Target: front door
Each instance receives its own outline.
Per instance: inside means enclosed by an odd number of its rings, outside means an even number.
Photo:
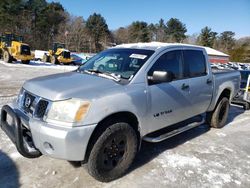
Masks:
[[[148,105],[149,107],[148,112],[149,114],[148,130],[146,131],[151,132],[163,128],[167,126],[181,121],[187,119],[192,116],[192,112],[189,108],[193,105],[190,102],[190,96],[189,79],[185,79],[183,73],[183,63],[182,50],[173,50],[165,53],[160,56],[149,70],[148,72],[148,76],[152,76],[154,71],[171,71],[174,75],[174,80],[170,82],[166,83],[161,83],[157,84],[148,82]]]

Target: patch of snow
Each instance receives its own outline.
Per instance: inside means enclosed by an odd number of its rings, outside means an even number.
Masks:
[[[235,151],[233,149],[226,147],[223,148],[226,150],[231,152]]]
[[[171,43],[155,42],[150,42],[146,43],[131,43],[118,45],[112,48],[136,48],[143,49],[156,50],[163,47],[176,46],[185,46],[196,47],[205,48],[202,46],[193,45],[189,44],[177,43]]]
[[[226,135],[226,134],[219,132],[220,133],[215,133],[220,137],[225,137]]]
[[[168,155],[163,154],[162,157],[164,157],[164,159],[159,159],[159,161],[162,165],[163,168],[170,166],[174,168],[179,167],[188,166],[186,165],[196,167],[200,165],[201,164],[201,160],[193,156],[192,157],[184,156],[178,154],[174,154]]]
[[[14,160],[15,160],[22,157],[18,152],[14,152],[10,154],[10,158]]]
[[[228,174],[218,173],[213,170],[208,170],[208,174],[206,174],[202,175],[206,178],[207,178],[208,181],[214,184],[224,185],[222,184],[227,183],[228,183],[232,181],[232,179],[230,175]]]
[[[58,69],[68,71],[74,70],[78,68],[77,66],[65,65],[55,65],[50,63],[38,61],[32,61],[28,64],[21,64],[20,62],[6,63],[2,61],[0,61],[0,63],[4,65],[4,66],[15,67],[19,67],[36,68],[41,68],[45,69],[43,68]]]
[[[12,76],[8,73],[1,73],[0,76],[0,80],[3,81],[11,79]]]
[[[221,52],[209,47],[204,47],[208,55],[213,56],[220,56],[229,57],[229,55]]]
[[[200,46],[196,45],[187,44],[179,43],[170,43],[154,42],[151,42],[147,43],[131,43],[118,45],[113,48],[138,48],[147,49],[156,50],[163,47],[174,46],[184,46],[199,47],[204,48],[209,56],[218,56],[229,57],[229,55],[216,50],[209,47]]]
[[[212,162],[212,165],[218,168],[224,168],[224,167],[221,163],[217,162]]]
[[[237,185],[241,185],[241,182],[237,180],[234,180],[234,181]]]
[[[73,183],[79,180],[79,177],[76,177],[73,181]]]
[[[56,175],[57,173],[57,171],[53,171],[52,174],[52,175]]]
[[[209,148],[213,153],[215,151],[215,147],[213,146],[209,146]]]
[[[49,169],[43,174],[47,175],[48,174],[50,170]]]

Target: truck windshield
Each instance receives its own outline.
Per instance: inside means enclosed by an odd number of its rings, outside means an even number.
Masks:
[[[117,76],[118,78],[125,79],[131,79],[138,71],[154,52],[154,51],[150,50],[134,49],[110,49],[105,51],[104,51],[96,55],[90,59],[83,65],[77,70],[82,71],[94,71],[99,73],[103,73]]]

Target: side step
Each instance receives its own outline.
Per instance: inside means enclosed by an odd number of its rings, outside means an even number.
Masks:
[[[152,137],[148,136],[143,137],[143,140],[148,142],[152,142],[155,143],[160,142],[174,136],[191,129],[196,127],[200,125],[205,123],[205,119],[203,117],[201,121],[191,123],[179,128],[173,130],[169,132],[167,132],[156,137]]]

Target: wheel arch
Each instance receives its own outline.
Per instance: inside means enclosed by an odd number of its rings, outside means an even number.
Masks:
[[[138,151],[140,148],[141,143],[141,139],[139,123],[137,116],[133,113],[128,111],[120,111],[122,112],[117,112],[109,115],[104,118],[98,123],[90,137],[85,154],[84,160],[82,161],[87,162],[91,151],[93,147],[96,142],[98,137],[112,124],[117,123],[120,121],[122,121],[128,123],[135,131],[137,136],[138,142]]]
[[[231,94],[232,92],[230,88],[225,88],[221,93],[217,101],[217,104],[219,100],[224,97],[228,98],[229,101],[231,98]]]
[[[206,111],[209,112],[210,112],[214,110],[217,106],[221,99],[224,97],[228,98],[229,101],[231,101],[232,96],[232,92],[231,88],[227,88],[229,87],[225,88],[221,91],[220,95],[218,92],[218,95],[214,98],[216,99],[212,99],[212,103],[210,105],[208,110]]]

